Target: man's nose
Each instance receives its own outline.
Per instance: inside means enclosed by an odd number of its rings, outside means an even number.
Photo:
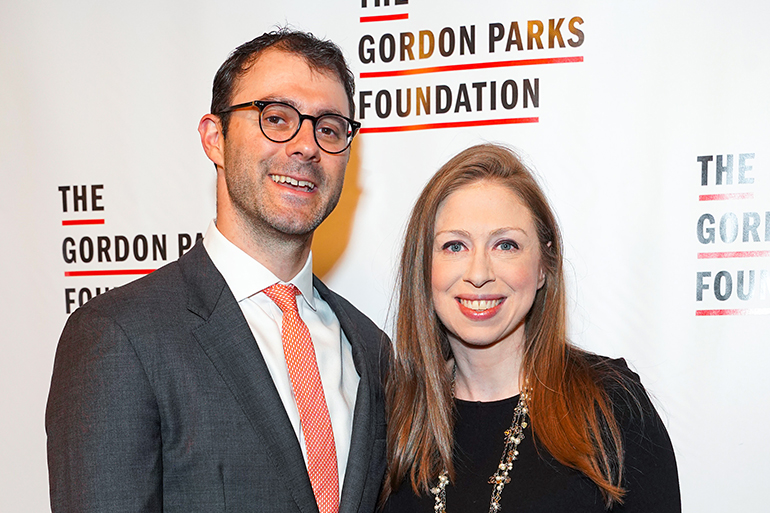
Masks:
[[[313,120],[307,118],[300,121],[300,126],[296,135],[286,143],[286,150],[288,155],[300,158],[303,160],[318,160],[320,157],[321,150],[316,141],[314,135],[314,124]]]

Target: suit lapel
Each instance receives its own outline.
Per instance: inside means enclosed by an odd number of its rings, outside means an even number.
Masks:
[[[371,382],[374,378],[369,367],[362,338],[355,324],[350,318],[343,303],[318,278],[314,276],[314,286],[321,296],[330,306],[335,313],[348,340],[351,344],[354,364],[360,377],[354,410],[351,443],[340,503],[339,513],[356,512],[361,502],[369,470],[373,447],[375,428],[373,424],[374,391]]]
[[[318,511],[299,443],[257,344],[239,306],[220,273],[216,269],[200,243],[180,260],[191,293],[188,308],[206,321],[192,333],[242,408],[262,446],[266,448],[277,473],[301,511],[310,513]]]

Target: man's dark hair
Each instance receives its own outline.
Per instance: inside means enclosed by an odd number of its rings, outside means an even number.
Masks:
[[[345,89],[349,104],[350,118],[354,113],[354,76],[348,67],[340,48],[331,41],[319,39],[312,34],[283,27],[271,32],[266,33],[236,48],[218,70],[214,78],[212,96],[211,113],[219,116],[222,124],[222,135],[226,136],[231,113],[220,113],[231,105],[233,95],[237,83],[264,51],[271,48],[295,54],[305,59],[309,67],[315,71],[330,73],[338,78]]]

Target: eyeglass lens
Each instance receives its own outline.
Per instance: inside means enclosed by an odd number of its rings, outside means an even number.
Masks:
[[[260,122],[262,130],[267,137],[275,142],[285,142],[293,138],[299,130],[300,120],[300,113],[288,105],[275,103],[268,105],[260,112]],[[342,151],[349,145],[351,130],[348,121],[342,117],[332,114],[327,114],[317,119],[314,125],[314,136],[319,146],[326,151],[334,153]]]

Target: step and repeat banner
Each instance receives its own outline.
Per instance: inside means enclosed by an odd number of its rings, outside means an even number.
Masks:
[[[487,141],[511,145],[537,174],[558,215],[565,239],[569,293],[570,336],[578,345],[609,356],[623,356],[641,376],[667,424],[678,456],[684,512],[761,511],[770,450],[765,440],[770,394],[770,146],[770,33],[762,27],[770,8],[760,2],[615,2],[546,0],[538,2],[435,0],[155,1],[113,2],[12,1],[0,4],[0,147],[2,234],[2,318],[0,511],[48,511],[44,415],[57,337],[70,313],[90,299],[176,259],[198,240],[215,214],[215,170],[200,146],[197,123],[208,110],[213,74],[234,47],[276,26],[289,25],[333,40],[342,47],[356,78],[356,117],[364,126],[355,141],[340,206],[315,235],[315,272],[387,330],[391,327],[394,273],[406,218],[419,191],[440,165],[465,147]]]

